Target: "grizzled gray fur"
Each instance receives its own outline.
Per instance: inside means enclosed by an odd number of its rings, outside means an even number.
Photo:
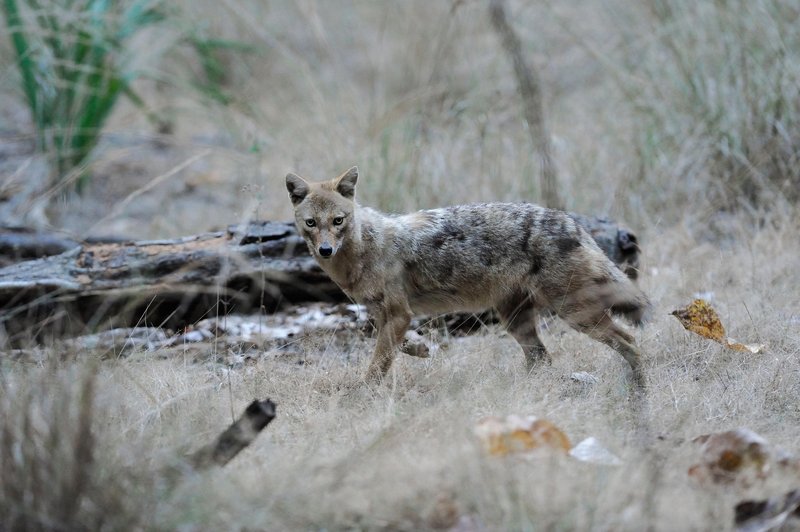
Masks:
[[[354,167],[335,179],[315,184],[293,174],[286,175],[286,185],[295,208],[296,225],[322,269],[354,300],[366,305],[378,328],[377,346],[366,377],[379,379],[390,368],[395,350],[402,342],[413,315],[496,308],[508,330],[522,347],[530,366],[549,357],[537,333],[537,313],[542,310],[551,310],[574,328],[616,349],[630,363],[636,383],[643,383],[639,351],[632,336],[612,321],[612,314],[622,315],[639,325],[649,307],[648,298],[603,253],[589,234],[566,213],[526,203],[493,203],[456,206],[401,215],[387,215],[355,203],[355,189],[359,171]]]

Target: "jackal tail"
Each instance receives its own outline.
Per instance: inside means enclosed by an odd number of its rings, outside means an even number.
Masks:
[[[613,289],[606,293],[603,298],[606,303],[607,307],[613,315],[621,316],[635,325],[640,326],[649,319],[652,309],[652,305],[647,297],[633,282],[626,279],[625,281],[612,284]]]

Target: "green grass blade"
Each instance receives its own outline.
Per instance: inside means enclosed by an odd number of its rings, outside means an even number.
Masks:
[[[121,18],[122,22],[117,37],[118,41],[123,41],[132,35],[137,31],[146,26],[163,21],[166,17],[163,11],[157,7],[152,7],[152,2],[148,1],[139,1],[133,3]]]
[[[63,35],[57,19],[52,10],[48,11],[42,8],[38,0],[27,0],[28,4],[33,8],[36,14],[36,18],[42,33],[42,38],[49,48],[55,58],[58,60],[54,66],[58,74],[58,77],[63,77],[66,57],[63,42],[59,40]]]
[[[70,68],[66,69],[63,80],[65,86],[63,95],[62,110],[65,113],[70,114],[75,101],[77,91],[82,85],[87,75],[85,71],[86,63],[86,59],[91,49],[91,42],[92,38],[90,34],[84,30],[78,30],[74,49],[72,53],[72,60]]]
[[[72,138],[71,145],[71,161],[74,166],[81,164],[86,158],[99,139],[99,134],[115,103],[123,86],[123,81],[117,77],[112,77],[101,87],[102,80],[96,79],[97,85],[86,101],[84,107],[81,111],[77,129]]]
[[[125,70],[126,53],[125,42],[141,28],[165,20],[162,2],[150,0],[120,2],[111,0],[24,0],[0,0],[22,77],[22,89],[35,122],[40,148],[51,152],[55,179],[61,179],[74,168],[83,165],[99,140],[102,129],[122,93],[140,108],[145,109],[144,101],[131,89],[130,84],[137,74]],[[25,17],[30,12],[33,23],[25,27]]]
[[[3,4],[8,28],[9,28],[13,45],[17,56],[17,63],[20,69],[23,80],[23,89],[35,120],[36,120],[40,113],[37,84],[35,77],[35,63],[31,56],[31,48],[25,35],[19,10],[16,0],[4,0]]]

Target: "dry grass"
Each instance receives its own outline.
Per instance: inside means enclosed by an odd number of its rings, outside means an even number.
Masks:
[[[325,335],[303,343],[304,362],[266,355],[243,370],[147,357],[101,364],[92,379],[79,363],[26,367],[0,361],[0,528],[81,529],[425,529],[461,523],[468,529],[695,530],[731,528],[734,502],[748,495],[766,496],[793,487],[779,480],[745,490],[697,487],[685,475],[697,449],[687,441],[698,434],[744,426],[800,454],[800,308],[797,301],[800,218],[780,179],[791,180],[792,143],[769,139],[775,122],[752,122],[769,101],[740,99],[741,77],[733,77],[722,108],[737,116],[716,123],[696,113],[709,99],[684,100],[679,66],[697,54],[725,72],[752,73],[761,95],[773,73],[764,62],[736,71],[716,49],[747,53],[755,35],[765,35],[754,58],[785,42],[780,90],[787,124],[796,124],[796,24],[745,9],[746,32],[722,31],[726,41],[714,42],[714,24],[693,16],[690,4],[674,0],[671,23],[663,23],[664,13],[631,8],[627,2],[510,4],[513,20],[542,75],[567,208],[627,219],[644,242],[643,287],[656,303],[655,319],[637,334],[646,354],[650,425],[661,438],[641,446],[623,377],[624,362],[613,352],[555,323],[542,336],[555,357],[554,365],[526,374],[521,353],[498,329],[457,341],[428,361],[400,356],[385,386],[358,386],[373,340],[340,343]],[[154,147],[147,120],[136,110],[120,106],[93,164],[95,185],[85,196],[50,206],[51,221],[81,234],[117,232],[139,237],[166,237],[224,225],[249,217],[289,218],[290,210],[281,179],[287,169],[323,179],[355,163],[362,169],[359,197],[364,204],[400,210],[471,201],[537,199],[535,172],[511,69],[490,29],[484,2],[443,3],[417,2],[184,2],[182,23],[203,25],[214,37],[238,39],[260,47],[255,56],[223,52],[234,103],[223,108],[186,94],[197,65],[178,50],[152,56],[161,41],[140,43],[148,68],[171,82],[138,87],[155,111],[174,120],[175,134],[156,138],[168,148]],[[528,461],[486,457],[470,432],[479,417],[512,413],[546,416],[576,441],[594,435],[624,460],[620,467],[592,466],[562,459]],[[174,479],[163,472],[180,456],[206,443],[255,397],[276,400],[279,415],[255,444],[223,469]],[[769,345],[763,355],[743,355],[688,335],[668,313],[699,292],[710,292],[731,337]],[[210,154],[118,209],[120,201],[205,149]],[[590,371],[601,381],[588,389],[567,379],[572,371]],[[735,134],[739,151],[720,152],[720,140]],[[766,172],[756,195],[749,197],[754,169]],[[14,112],[5,109],[2,125],[10,129]],[[100,228],[91,225],[111,212],[116,214]],[[8,64],[8,49],[0,47],[0,62]],[[698,2],[712,13],[720,3]],[[703,87],[716,75],[708,67]]]
[[[92,527],[103,519],[111,529],[132,523],[145,528],[234,529],[421,529],[453,525],[458,518],[480,529],[639,529],[650,523],[657,529],[712,529],[731,526],[733,503],[748,495],[765,496],[791,487],[784,479],[746,490],[697,487],[685,473],[698,454],[691,437],[745,425],[779,445],[798,453],[795,428],[800,422],[800,327],[792,288],[800,281],[795,267],[792,231],[764,238],[753,234],[753,245],[723,252],[672,233],[665,236],[669,251],[650,258],[645,287],[657,302],[656,318],[638,334],[646,354],[651,428],[661,439],[640,443],[624,377],[624,362],[614,352],[553,322],[543,337],[555,356],[554,364],[527,375],[519,348],[497,329],[453,342],[430,360],[399,356],[385,386],[358,386],[358,377],[365,369],[371,340],[365,339],[340,352],[329,334],[309,339],[303,344],[304,362],[272,355],[242,369],[145,358],[103,364],[95,378],[95,410],[83,411],[83,364],[36,368],[3,365],[4,448],[22,454],[22,458],[5,456],[1,466],[3,516],[31,496],[49,501],[31,514],[49,527]],[[526,460],[485,456],[470,431],[480,417],[513,413],[543,415],[561,427],[574,442],[594,435],[625,461],[620,467],[594,466],[563,459]],[[269,396],[278,402],[278,418],[253,445],[223,469],[172,480],[164,472],[175,460],[212,439],[250,400]],[[768,343],[765,355],[745,355],[689,335],[668,312],[696,290],[714,289],[716,304],[731,334],[744,341]],[[60,522],[59,502],[74,485],[78,463],[84,466],[79,511]],[[91,415],[93,461],[80,462],[80,426]],[[588,388],[567,379],[572,371],[589,371],[601,381]],[[25,420],[43,424],[40,430],[24,429]],[[770,255],[771,261],[754,264],[753,257]]]

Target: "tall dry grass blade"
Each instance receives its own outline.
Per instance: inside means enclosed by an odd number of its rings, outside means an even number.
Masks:
[[[82,530],[132,526],[142,518],[129,511],[130,502],[123,486],[130,482],[130,474],[106,463],[97,463],[98,444],[95,435],[98,414],[95,408],[95,386],[99,367],[93,363],[86,367],[65,367],[56,362],[50,362],[41,367],[25,369],[7,379],[0,396],[0,501],[0,530]]]
[[[534,148],[539,159],[541,196],[544,205],[551,208],[564,209],[565,205],[559,191],[557,172],[553,161],[550,137],[545,118],[541,82],[536,69],[525,61],[520,39],[507,19],[504,0],[491,0],[489,10],[491,22],[501,41],[504,48],[512,63],[523,105],[525,118]]]

